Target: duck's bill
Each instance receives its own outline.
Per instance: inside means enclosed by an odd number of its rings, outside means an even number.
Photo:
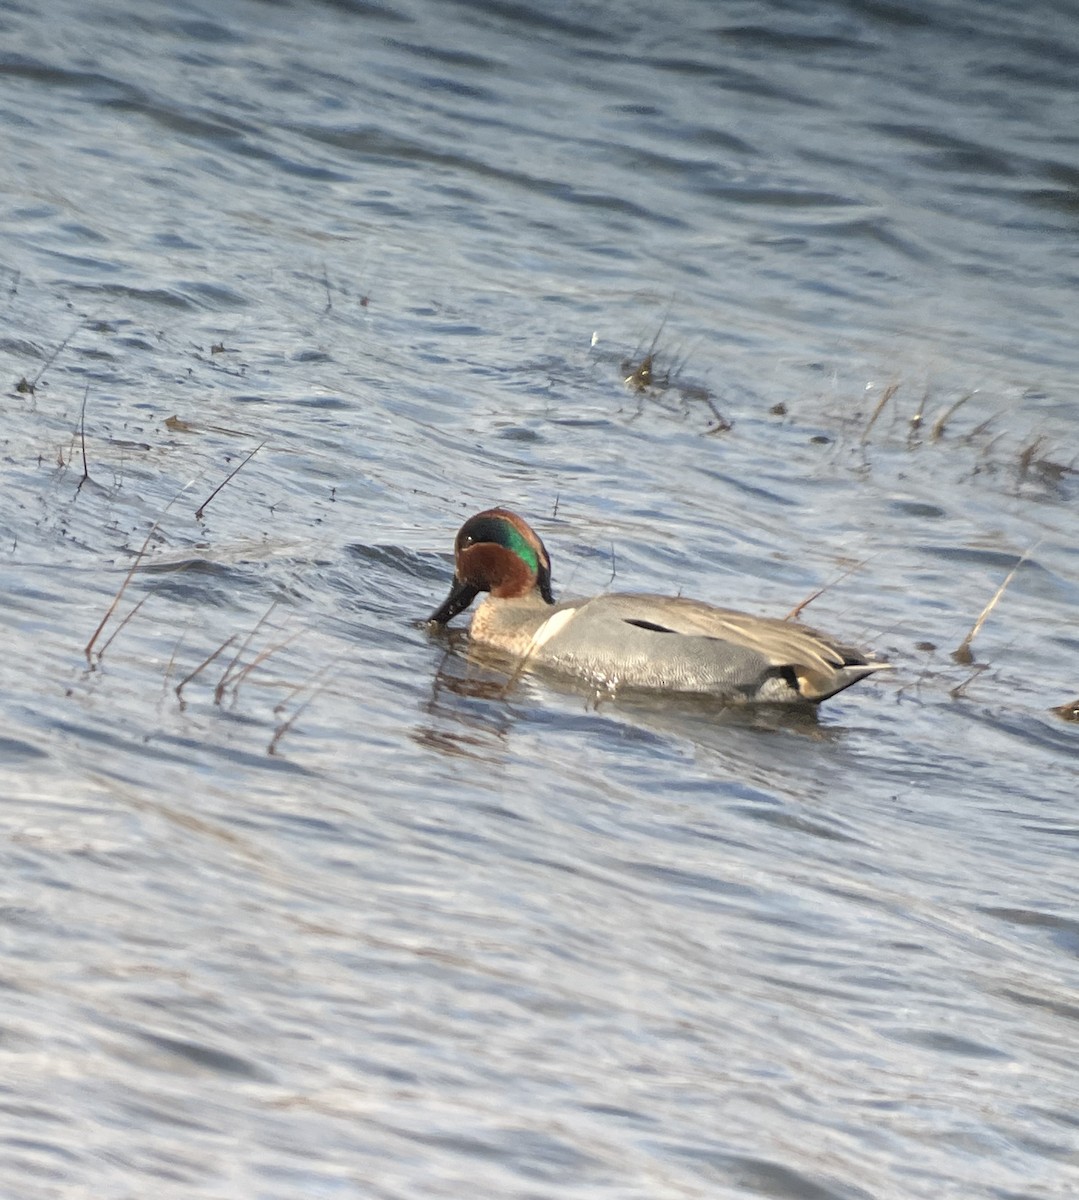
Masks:
[[[427,619],[429,623],[444,625],[468,607],[479,593],[479,589],[472,584],[459,581],[456,576],[446,601]]]

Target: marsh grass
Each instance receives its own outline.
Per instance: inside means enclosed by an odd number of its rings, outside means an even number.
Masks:
[[[86,450],[85,431],[85,420],[86,408],[89,390],[89,383],[85,387],[82,403],[80,409],[80,418],[78,432],[80,440],[83,469],[82,477],[79,484],[79,488],[90,479]]]
[[[220,705],[227,689],[235,676],[237,689],[242,670],[237,667],[251,643],[271,617],[277,606],[276,599],[269,606],[243,640],[235,654],[226,667],[214,689],[213,698],[215,704]],[[234,698],[237,693],[234,688]]]
[[[856,563],[802,600],[782,618],[786,621],[798,621],[802,612],[811,604],[827,592],[847,578],[851,576],[868,564],[876,555],[872,555]]]
[[[91,669],[100,662],[105,650],[114,638],[110,638],[94,660],[94,648],[105,627],[116,611],[126,591],[146,554],[152,539],[159,529],[161,517],[153,523],[122,582],[93,633],[83,649],[88,665]],[[120,625],[121,629],[140,607],[143,601],[140,601]]]
[[[224,488],[266,444],[266,439],[257,446],[243,459],[207,497],[195,512],[195,519],[201,521],[207,507]]]
[[[951,656],[954,661],[962,665],[970,665],[974,663],[974,659],[971,646],[989,616],[998,603],[1024,563],[1040,544],[1040,540],[1023,553],[981,611],[967,634]]]
[[[182,709],[186,706],[183,696],[183,689],[195,679],[213,662],[237,640],[238,634],[232,634],[199,663],[197,667],[182,679],[175,688],[175,693]]]
[[[47,370],[49,370],[79,331],[86,326],[86,322],[80,320],[45,360],[32,379],[28,381],[24,375],[14,387],[17,392],[34,396]]]
[[[324,667],[314,673],[308,681],[294,688],[288,697],[274,708],[274,716],[282,716],[290,700],[307,688],[311,688],[310,694],[285,718],[276,727],[266,750],[267,756],[276,756],[281,742],[292,729],[299,718],[319,696],[329,688],[331,673],[330,667]]]
[[[963,698],[966,693],[966,689],[988,669],[990,664],[986,663],[979,663],[973,665],[972,671],[961,683],[950,689],[949,694],[952,699],[957,700]]]
[[[654,357],[649,355],[633,368],[623,382],[640,396],[640,401],[631,421],[639,419],[645,411],[644,400],[649,397],[667,412],[685,418],[692,416],[692,405],[704,405],[711,417],[711,424],[701,431],[705,436],[729,432],[733,427],[733,422],[720,411],[711,392],[702,385],[680,381],[677,369],[666,370],[661,374],[656,374]],[[666,400],[667,392],[675,392],[675,399],[673,403]],[[633,365],[623,362],[623,369]]]
[[[1032,482],[1056,492],[1063,488],[1068,477],[1079,474],[1076,466],[1079,456],[1074,456],[1067,463],[1048,457],[1048,453],[1052,452],[1049,440],[1042,435],[1038,435],[1019,452],[1017,464],[1018,480],[1020,484]]]
[[[98,653],[96,661],[94,657],[94,648],[105,627],[116,612],[127,589],[143,562],[152,541],[161,527],[162,522],[169,511],[194,483],[193,479],[178,490],[162,511],[161,515],[153,522],[130,567],[101,619],[84,648],[84,653],[88,665],[91,669],[100,662],[105,651],[120,631],[136,613],[148,597],[144,597],[138,602]]]
[[[688,352],[680,357],[676,351],[660,350],[659,344],[667,323],[665,316],[646,350],[639,345],[631,355],[620,362],[623,384],[639,397],[638,408],[630,420],[636,420],[643,415],[645,398],[650,397],[668,411],[688,418],[693,404],[703,405],[712,416],[712,424],[702,431],[706,435],[726,433],[733,427],[732,422],[720,411],[710,390],[701,384],[685,379],[685,370],[689,361]],[[662,403],[667,393],[674,393],[677,397],[676,404]]]
[[[212,696],[214,705],[221,706],[230,692],[233,703],[237,701],[241,685],[270,658],[298,639],[306,631],[301,629],[269,642],[246,658],[257,638],[269,627],[277,634],[283,631],[269,624],[280,602],[274,600],[245,635],[235,632],[226,638],[177,684],[174,690],[182,709],[186,703],[183,691],[233,646],[237,647],[214,684]],[[166,678],[170,675],[176,650],[166,672]]]
[[[872,413],[862,434],[861,443],[863,447],[868,441],[873,428],[887,404],[899,390],[900,384],[894,383],[887,386],[882,392],[877,404]]]

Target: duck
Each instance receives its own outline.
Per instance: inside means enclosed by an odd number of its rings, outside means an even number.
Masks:
[[[703,695],[726,704],[817,704],[892,664],[872,658],[853,647],[794,621],[761,617],[680,596],[619,593],[556,602],[552,589],[550,557],[541,539],[523,518],[507,508],[493,507],[471,517],[461,526],[454,543],[455,572],[447,600],[426,619],[430,626],[442,627],[466,610],[481,593],[487,594],[472,616],[468,641],[516,657],[519,670],[539,668],[577,679],[602,692],[626,690]]]

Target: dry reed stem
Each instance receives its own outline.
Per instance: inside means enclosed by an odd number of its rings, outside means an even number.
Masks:
[[[511,691],[524,672],[528,662],[537,646],[532,645],[520,657],[509,677],[498,691],[499,699],[507,699]]]
[[[659,340],[665,328],[671,312],[672,301],[653,338],[648,351],[644,357],[632,370],[630,374],[623,381],[625,385],[638,392],[646,390],[653,383],[653,368]],[[640,348],[639,343],[635,353],[639,353]],[[632,365],[631,358],[626,365]]]
[[[75,335],[84,324],[80,321],[57,347],[45,362],[31,381],[31,390],[35,388],[46,370],[53,364]]]
[[[980,631],[989,615],[997,604],[1023,564],[1041,542],[1041,539],[1026,550],[1015,564],[981,612],[966,636],[951,656],[954,661],[962,665],[970,665],[974,661],[971,646],[974,639]]]
[[[503,698],[507,697],[511,689],[523,673],[529,661],[535,652],[551,638],[572,616],[574,610],[571,608],[553,616],[544,625],[533,637],[520,657],[508,679],[500,690],[499,695]]]
[[[160,524],[160,517],[151,527],[131,566],[103,617],[85,647],[84,651],[88,664],[92,666],[92,653],[95,643],[118,606],[123,594],[137,570],[153,536]]]
[[[265,648],[257,654],[251,662],[239,670],[232,681],[233,691],[237,691],[240,685],[246,677],[265,661],[272,656],[285,648],[304,634],[307,630],[301,629],[279,642]]]
[[[925,407],[929,397],[928,387],[923,393],[917,409],[910,417],[908,423],[907,444],[908,448],[912,448],[919,442],[920,432],[923,424]]]
[[[89,480],[89,476],[86,451],[85,434],[85,414],[88,395],[89,385],[87,384],[84,391],[84,395],[81,407],[79,431],[81,444],[81,450],[83,465],[83,474],[79,486],[81,489],[82,484]]]
[[[141,597],[138,601],[119,623],[111,635],[107,638],[98,654],[98,661],[100,662],[108,648],[130,620],[134,617],[148,599],[159,589],[155,587]]]
[[[1022,450],[1019,456],[1019,482],[1025,481],[1030,473],[1035,460],[1035,455],[1039,454],[1048,444],[1042,435],[1038,435],[1031,443]]]
[[[126,589],[138,568],[153,536],[160,526],[163,517],[194,481],[190,481],[181,488],[165,507],[161,515],[152,525],[131,567],[127,573],[112,601],[84,649],[88,664],[92,666],[92,651],[97,640],[105,626],[117,608]]]
[[[855,564],[804,599],[784,616],[783,621],[796,621],[804,609],[826,592],[863,567],[875,556],[871,556]]]
[[[961,683],[950,690],[949,695],[954,699],[960,699],[964,695],[966,688],[988,668],[989,664],[975,664],[974,668],[969,676]]]
[[[277,748],[284,736],[289,732],[296,721],[309,706],[317,698],[325,691],[329,684],[329,679],[325,678],[295,710],[291,715],[276,728],[267,749],[267,756],[276,756]],[[317,680],[329,672],[329,668],[323,667],[312,677],[312,681]],[[282,706],[278,705],[275,711],[279,712]]]
[[[254,627],[250,630],[232,659],[227,666],[214,690],[214,703],[219,704],[226,688],[233,669],[253,639],[272,614],[277,606],[278,601],[274,600],[270,605]]]
[[[206,508],[218,494],[253,457],[266,443],[265,439],[239,463],[211,493],[194,514],[196,520],[201,520]]]
[[[236,640],[237,635],[233,634],[226,641],[222,643],[189,674],[175,687],[175,692],[182,705],[182,689],[199,674]]]
[[[938,441],[943,434],[949,421],[960,408],[973,397],[974,393],[970,392],[963,395],[942,414],[933,425],[930,436],[930,441]]]
[[[899,389],[899,382],[888,385],[883,391],[862,435],[860,444],[864,446],[867,442],[871,431],[887,403],[892,399]]]
[[[186,637],[190,626],[190,622],[187,623],[174,644],[166,670],[163,682],[163,689],[167,687],[170,678],[175,664],[177,655]]]

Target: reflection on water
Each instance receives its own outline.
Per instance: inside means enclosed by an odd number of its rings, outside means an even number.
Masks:
[[[830,739],[841,735],[839,727],[822,726],[817,708],[810,705],[724,705],[704,696],[621,691],[616,694],[595,689],[554,673],[537,670],[523,673],[518,660],[489,647],[469,643],[466,629],[437,631],[431,638],[449,643],[435,672],[431,702],[426,711],[471,723],[480,709],[487,715],[500,708],[511,713],[515,698],[541,703],[543,690],[579,700],[581,710],[656,732],[687,739],[705,748],[712,741],[722,745],[724,730],[737,729],[776,733],[787,732],[816,739]],[[481,703],[455,706],[444,693]]]
[[[411,734],[420,745],[453,755],[468,757],[493,764],[505,753],[507,740],[516,719],[508,694],[507,679],[475,669],[448,646],[433,674],[430,686],[430,697],[422,707],[426,721]],[[445,631],[442,637],[448,642],[462,642],[467,636],[463,630]]]

